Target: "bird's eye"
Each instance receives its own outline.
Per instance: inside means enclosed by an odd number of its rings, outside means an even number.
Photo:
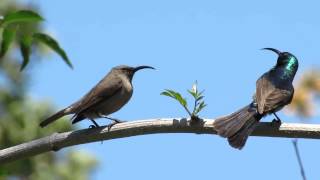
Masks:
[[[284,52],[281,56],[282,59],[285,59],[289,57],[289,54],[285,53]]]

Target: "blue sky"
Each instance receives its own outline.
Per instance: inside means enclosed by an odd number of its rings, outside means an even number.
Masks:
[[[59,40],[61,45],[67,52],[76,69],[71,70],[54,54],[46,58],[32,70],[34,78],[30,88],[30,95],[37,98],[51,100],[59,109],[67,106],[82,96],[104,76],[112,67],[120,64],[135,65],[150,65],[156,67],[156,71],[147,70],[139,72],[134,78],[133,82],[135,89],[132,99],[124,108],[111,116],[125,120],[132,120],[165,117],[183,117],[187,115],[178,104],[169,98],[159,95],[163,89],[170,88],[184,93],[198,79],[199,89],[205,89],[205,99],[208,106],[201,114],[202,117],[211,118],[227,114],[249,103],[255,88],[256,79],[275,64],[276,56],[271,52],[258,50],[265,47],[272,47],[284,51],[289,51],[297,56],[300,61],[298,76],[305,70],[319,64],[320,55],[318,48],[320,40],[319,1],[246,1],[172,0],[150,1],[145,0],[93,1],[67,1],[23,0],[39,6],[46,20],[44,27]],[[92,175],[92,179],[160,179],[259,179],[301,179],[299,169],[290,139],[251,137],[242,151],[235,150],[229,147],[226,141],[218,136],[186,134],[161,134],[135,137],[82,145],[75,147],[95,154],[100,161],[100,165]],[[317,179],[320,175],[318,169],[320,142],[315,140],[300,140],[300,148],[308,179]],[[281,112],[279,114],[284,121],[291,122],[297,121],[296,117],[290,117]],[[84,121],[80,126],[85,128],[90,124]],[[270,121],[273,117],[266,117],[264,121]],[[318,116],[311,122],[316,124]],[[106,122],[99,120],[100,125]]]

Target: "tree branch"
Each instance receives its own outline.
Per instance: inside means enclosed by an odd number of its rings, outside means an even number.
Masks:
[[[298,146],[298,139],[296,139],[292,140],[292,141],[296,155],[299,165],[300,169],[300,172],[303,180],[307,180],[305,173],[304,168],[302,161],[302,158],[301,158]]]
[[[62,148],[80,144],[82,144],[99,141],[142,135],[162,133],[185,133],[208,134],[217,134],[213,127],[214,120],[206,119],[201,120],[199,123],[190,125],[190,122],[185,119],[162,119],[156,119],[137,121],[133,121],[114,125],[110,130],[105,126],[97,128],[80,130],[69,132],[59,133],[55,133],[49,136],[4,149],[0,150],[0,164],[8,163],[14,161],[50,151],[56,151]],[[275,126],[270,123],[261,122],[254,131],[252,135],[255,136],[280,137],[293,138],[303,138],[320,139],[320,125],[310,124],[304,124],[284,123],[279,126]]]

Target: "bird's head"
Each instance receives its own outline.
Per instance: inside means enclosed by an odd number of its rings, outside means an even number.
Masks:
[[[142,69],[156,69],[150,66],[140,66],[134,67],[123,65],[119,65],[121,66],[117,66],[113,68],[113,70],[118,71],[118,72],[123,74],[129,78],[130,80],[131,81],[133,77],[136,72]]]
[[[278,56],[276,67],[284,67],[288,70],[296,71],[298,68],[298,60],[294,55],[289,52],[282,52],[276,49],[272,48],[264,48],[261,50],[269,50],[274,52],[279,55]]]

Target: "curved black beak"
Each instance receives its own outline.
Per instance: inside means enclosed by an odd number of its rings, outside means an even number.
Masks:
[[[269,50],[274,52],[280,56],[280,55],[282,52],[276,49],[272,48],[264,48],[261,50]]]
[[[156,69],[154,67],[148,66],[138,66],[136,67],[135,67],[133,71],[136,72],[142,69],[148,69],[146,68],[151,69]]]

